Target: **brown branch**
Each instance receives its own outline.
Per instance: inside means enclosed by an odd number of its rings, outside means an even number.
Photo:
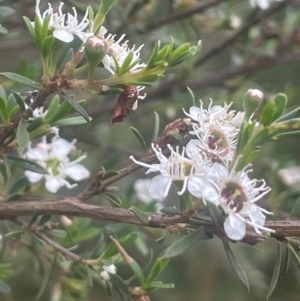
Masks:
[[[45,235],[40,232],[36,229],[32,228],[27,228],[27,224],[21,220],[15,217],[10,219],[11,221],[19,226],[25,230],[29,231],[35,235],[37,237],[51,246],[57,251],[63,255],[66,259],[71,260],[84,264],[86,264],[86,260],[64,248],[55,242]]]
[[[224,1],[225,0],[209,0],[205,2],[201,2],[187,9],[182,11],[176,12],[164,19],[157,22],[146,25],[143,29],[138,31],[139,33],[143,33],[144,34],[149,32],[163,25],[169,24],[176,21],[183,19],[195,14],[198,14],[209,8],[214,6]]]
[[[30,216],[34,214],[42,215],[46,214],[57,215],[64,215],[90,218],[96,220],[110,221],[115,222],[133,224],[141,226],[145,226],[136,216],[132,211],[125,209],[98,206],[81,203],[77,198],[68,198],[60,200],[38,201],[32,201],[10,202],[0,204],[0,219],[8,219],[10,220],[20,216]],[[201,222],[187,216],[181,215],[168,215],[161,213],[154,213],[148,212],[149,220],[148,227],[155,228],[165,228],[170,225],[174,224],[183,223],[199,226],[202,225]],[[265,226],[276,231],[272,236],[279,240],[285,240],[285,237],[300,237],[300,220],[279,220],[275,221],[266,221]],[[213,225],[204,225],[207,232],[216,233],[218,232]],[[250,230],[249,235],[253,237],[253,234]],[[44,235],[40,233],[39,235]]]

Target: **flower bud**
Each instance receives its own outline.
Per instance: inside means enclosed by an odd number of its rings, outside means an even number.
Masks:
[[[249,89],[245,94],[243,100],[243,105],[245,113],[245,118],[248,119],[252,116],[253,113],[257,111],[261,104],[264,98],[264,94],[259,90],[255,89]]]
[[[89,65],[92,67],[96,67],[102,60],[106,54],[109,48],[107,41],[102,38],[96,36],[92,36],[87,39],[84,50],[85,51],[85,55]]]

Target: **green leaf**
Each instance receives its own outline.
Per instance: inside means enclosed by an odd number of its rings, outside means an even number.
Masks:
[[[41,117],[37,118],[36,118],[33,120],[31,122],[28,126],[27,129],[28,132],[31,132],[39,128],[43,123],[43,118]]]
[[[223,219],[222,219],[220,210],[214,203],[207,201],[205,202],[207,203],[206,205],[209,214],[212,219],[213,222],[217,228],[223,232]]]
[[[281,278],[284,278],[287,274],[289,268],[290,258],[290,253],[288,248],[286,245],[285,249],[285,253],[283,265],[282,271]]]
[[[19,147],[20,148],[22,153],[27,146],[30,140],[29,134],[27,130],[26,129],[27,125],[25,120],[22,117],[19,122],[17,130],[16,137]]]
[[[169,258],[164,258],[166,259],[158,260],[156,261],[152,267],[147,278],[145,282],[146,287],[147,286],[163,271],[168,264],[170,260]]]
[[[274,117],[275,115],[276,109],[276,105],[274,101],[271,101],[267,102],[263,109],[261,113],[259,122],[265,126],[267,126],[271,124],[275,119]]]
[[[19,93],[12,91],[13,94],[17,103],[23,112],[24,111],[26,110],[25,104],[23,99],[20,95]]]
[[[83,230],[82,229],[77,232],[76,234],[72,234],[73,243],[78,243],[92,238],[98,235],[100,235],[101,231],[101,229],[93,227]]]
[[[37,163],[33,161],[26,159],[18,157],[11,155],[5,155],[6,160],[10,163],[14,165],[23,169],[32,171],[37,173],[44,174],[48,174],[47,170],[46,170],[41,166]]]
[[[294,217],[295,217],[299,218],[300,216],[300,196],[297,200],[296,204],[294,206],[291,211],[289,215],[289,218]]]
[[[36,36],[34,28],[32,25],[32,24],[28,17],[24,16],[23,15],[23,19],[27,28],[34,40],[36,39]]]
[[[115,205],[120,208],[123,208],[122,201],[120,198],[113,194],[108,192],[103,193],[101,195],[109,201]]]
[[[185,235],[179,239],[164,251],[163,255],[158,259],[162,260],[168,258],[174,257],[182,254],[183,253],[199,240],[205,238],[205,232],[203,228],[194,231],[186,235]]]
[[[22,237],[24,233],[24,231],[20,230],[18,231],[13,231],[8,233],[4,235],[7,239],[8,238],[13,241],[19,241]]]
[[[157,41],[153,49],[149,59],[147,63],[147,65],[146,69],[152,69],[154,66],[155,60],[157,56],[158,52],[160,48],[160,41]]]
[[[13,183],[9,190],[9,194],[11,194],[17,192],[22,189],[24,190],[24,188],[28,186],[29,182],[27,177],[22,177],[20,178]]]
[[[128,247],[133,244],[138,237],[139,235],[139,233],[135,232],[133,232],[117,240],[124,249]],[[110,243],[105,251],[101,256],[101,259],[107,259],[117,254],[118,252],[118,250],[114,242],[110,242]]]
[[[42,216],[38,224],[41,225],[43,225],[49,221],[50,221],[51,217],[51,215],[46,214]]]
[[[65,56],[62,61],[58,70],[58,73],[61,73],[63,70],[65,66],[68,62],[70,62],[74,55],[74,51],[73,48],[70,48],[67,52]]]
[[[187,88],[188,92],[191,98],[192,104],[192,106],[196,106],[194,93],[193,92],[188,86]]]
[[[93,287],[93,280],[90,269],[86,264],[85,266],[87,274],[87,276],[90,288],[91,287]]]
[[[0,75],[1,75],[15,82],[19,83],[23,85],[32,87],[32,88],[41,90],[43,87],[43,86],[36,82],[26,77],[22,76],[21,75],[9,72],[2,72]]]
[[[0,280],[0,293],[7,294],[11,293],[11,288],[4,282]]]
[[[72,117],[59,120],[51,124],[53,126],[59,127],[64,126],[71,126],[85,124],[88,122],[81,116],[75,116],[77,117]],[[89,121],[92,121],[92,119],[93,118],[89,117]]]
[[[280,122],[284,121],[289,120],[291,119],[299,116],[300,108],[300,107],[297,107],[297,108],[287,113],[276,120],[276,122]]]
[[[55,229],[48,232],[50,233],[50,234],[55,237],[60,238],[65,238],[67,236],[67,232],[65,230]]]
[[[129,287],[126,283],[118,274],[114,274],[110,273],[109,275],[110,277],[110,281],[114,287],[118,288],[124,291],[128,291]]]
[[[3,99],[6,103],[6,98],[7,100],[6,95],[6,94],[4,89],[2,85],[0,85],[0,97],[3,98]]]
[[[278,281],[279,276],[280,272],[281,263],[282,253],[282,247],[280,242],[276,242],[278,243],[277,248],[277,252],[276,259],[272,275],[272,277],[269,289],[267,295],[266,300],[268,300],[275,288]]]
[[[103,181],[115,176],[120,174],[120,172],[118,171],[109,171],[107,172],[101,177],[101,181]]]
[[[41,49],[41,53],[43,57],[43,58],[47,58],[51,51],[51,49],[55,39],[54,36],[48,36],[43,40]]]
[[[275,96],[274,102],[276,106],[276,110],[275,110],[273,118],[275,120],[280,117],[284,110],[286,106],[287,102],[287,96],[285,94],[281,93],[280,93]]]
[[[292,256],[293,256],[298,266],[298,269],[300,269],[300,259],[294,248],[288,243],[287,242],[287,247],[291,252]]]
[[[142,135],[136,128],[132,127],[130,127],[131,130],[141,144],[144,150],[146,151],[147,149],[146,143]]]
[[[158,289],[173,289],[175,287],[174,283],[163,283],[159,281],[157,281],[150,283],[150,284],[148,288],[148,290],[151,289],[149,290]]]
[[[5,100],[0,96],[0,114],[1,118],[5,123],[8,119],[8,117],[6,104]]]
[[[149,218],[148,214],[142,211],[136,207],[135,206],[131,206],[128,210],[132,211],[143,225],[149,225],[149,221],[148,217]]]
[[[154,128],[152,137],[152,141],[155,141],[157,139],[159,131],[160,126],[160,122],[159,115],[158,116],[157,112],[154,111]]]
[[[73,95],[63,95],[62,98],[66,100],[73,108],[76,112],[77,111],[88,123],[90,119],[87,113],[79,103],[75,100]]]
[[[223,240],[222,239],[224,247],[228,259],[236,274],[239,279],[247,289],[249,293],[249,284],[248,279],[245,273],[237,261],[227,241]]]
[[[141,285],[144,281],[144,275],[142,270],[138,263],[133,259],[131,258],[132,261],[129,264],[130,267],[139,281]]]
[[[125,59],[118,73],[118,75],[123,75],[130,70],[129,68],[131,64],[134,57],[134,54],[131,50]]]

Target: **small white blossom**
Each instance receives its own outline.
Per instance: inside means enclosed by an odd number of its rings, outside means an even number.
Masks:
[[[152,148],[157,157],[160,162],[159,164],[148,164],[135,160],[132,155],[130,158],[137,164],[149,168],[146,174],[152,172],[160,172],[160,174],[151,179],[148,189],[151,196],[155,199],[163,199],[167,196],[173,181],[183,182],[182,185],[182,189],[178,191],[178,195],[182,195],[187,189],[193,195],[197,197],[202,196],[201,189],[206,185],[211,185],[206,179],[206,175],[208,168],[205,169],[206,162],[205,157],[200,156],[189,159],[184,157],[185,147],[180,155],[178,147],[175,152],[169,144],[168,147],[171,153],[169,158],[164,156],[161,149],[157,148],[152,143]]]
[[[53,36],[58,39],[66,43],[73,42],[74,36],[78,36],[84,43],[88,37],[95,35],[90,32],[86,32],[86,30],[89,25],[88,12],[88,8],[87,8],[84,16],[80,24],[77,19],[77,13],[75,8],[73,6],[73,15],[69,13],[66,14],[62,12],[62,8],[64,4],[62,1],[60,4],[58,10],[55,14],[49,2],[48,4],[48,8],[42,15],[39,8],[40,0],[36,0],[36,7],[35,12],[41,23],[43,23],[46,17],[50,17],[48,28],[53,31]]]
[[[116,274],[116,270],[117,270],[115,266],[115,265],[112,264],[108,266],[104,266],[103,265],[102,270],[100,273],[100,277],[105,281],[109,281],[110,279],[110,275],[108,274]]]
[[[273,214],[254,204],[271,190],[266,184],[264,180],[249,179],[248,173],[252,171],[249,167],[249,165],[237,172],[235,171],[235,167],[229,172],[228,168],[220,164],[215,164],[215,179],[211,180],[216,190],[210,190],[210,194],[205,197],[206,201],[210,201],[221,207],[227,216],[224,223],[224,230],[229,238],[235,240],[240,240],[245,236],[247,224],[253,227],[258,234],[261,234],[261,231],[274,232],[273,230],[263,226],[265,222],[265,214]]]
[[[74,145],[75,141],[70,143],[64,139],[55,136],[49,144],[46,141],[46,137],[43,138],[41,143],[37,144],[36,148],[31,148],[30,144],[27,151],[25,154],[26,158],[36,161],[40,165],[48,171],[48,174],[41,174],[26,170],[25,174],[31,183],[36,183],[43,179],[45,180],[45,188],[52,193],[56,193],[58,189],[64,186],[70,189],[78,185],[76,184],[71,184],[65,179],[68,177],[75,181],[80,181],[89,177],[89,172],[85,167],[77,163],[83,160],[87,156],[82,156],[71,162],[67,155],[75,148]]]
[[[115,74],[116,69],[116,65],[114,59],[114,57],[120,67],[122,66],[125,60],[131,51],[133,53],[132,66],[129,71],[133,73],[141,71],[147,65],[143,63],[139,63],[140,57],[140,51],[144,45],[142,45],[135,49],[135,44],[131,49],[128,45],[128,39],[123,43],[121,43],[125,36],[124,34],[115,42],[115,35],[109,33],[105,38],[107,31],[103,26],[100,30],[99,38],[100,36],[107,41],[109,45],[108,51],[102,61],[104,68],[110,72],[110,73]]]
[[[271,4],[271,2],[277,1],[278,2],[283,0],[250,0],[250,5],[253,7],[259,7],[261,9],[268,9]]]

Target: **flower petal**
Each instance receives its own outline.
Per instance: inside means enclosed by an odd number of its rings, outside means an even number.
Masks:
[[[165,198],[167,195],[172,182],[172,179],[168,177],[160,175],[157,175],[152,179],[150,184],[148,188],[149,190],[150,195],[155,199],[161,200]]]
[[[73,34],[64,30],[59,29],[55,29],[53,33],[53,36],[59,40],[64,41],[62,42],[68,43],[72,41],[73,41],[74,37]]]
[[[60,188],[65,185],[65,181],[61,177],[49,176],[51,177],[47,177],[45,182],[45,186],[48,191],[52,193],[56,193],[58,190]]]
[[[226,219],[224,223],[224,229],[228,237],[233,240],[240,240],[245,236],[246,232],[246,223],[234,214],[230,214]]]
[[[26,175],[29,181],[29,182],[33,183],[37,183],[39,181],[43,178],[43,175],[41,174],[30,171],[26,170],[28,171],[25,171],[25,175]]]
[[[80,181],[89,177],[90,173],[89,172],[83,165],[79,164],[73,164],[75,165],[66,166],[65,170],[64,171],[66,175],[75,181]]]

